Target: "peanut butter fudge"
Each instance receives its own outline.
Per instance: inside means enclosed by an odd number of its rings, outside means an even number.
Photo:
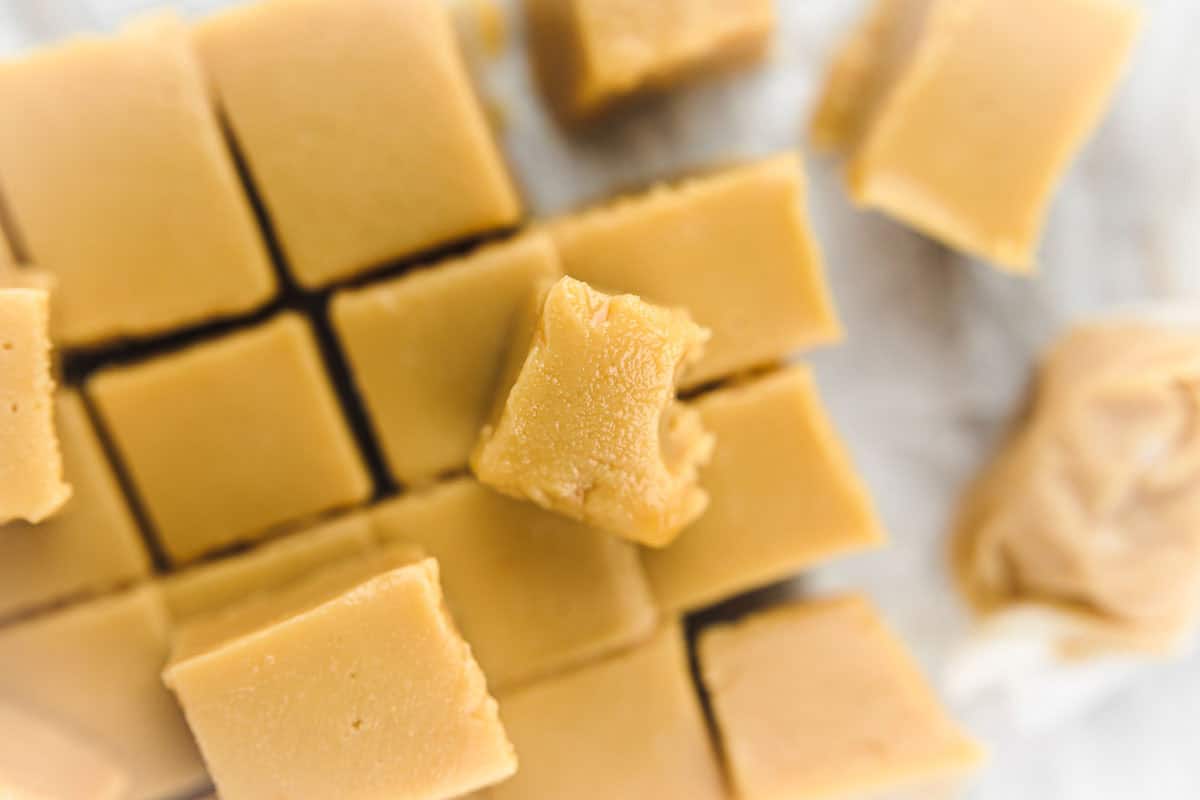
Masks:
[[[1021,272],[1032,267],[1044,218],[1056,184],[1102,114],[1133,44],[1141,15],[1123,0],[877,0],[876,6],[836,59],[812,127],[816,144],[848,154],[847,183],[856,202],[886,212],[953,247]]]
[[[137,526],[80,397],[73,391],[57,395],[54,405],[66,476],[72,485],[72,495],[58,513],[36,526],[16,521],[0,528],[0,619],[62,600],[104,590],[146,577],[150,570],[150,559]]]
[[[0,65],[0,166],[6,197],[32,260],[50,269],[58,280],[54,320],[55,338],[67,346],[90,345],[120,337],[152,334],[261,306],[275,293],[276,282],[262,238],[226,147],[184,25],[168,14],[137,21],[112,38],[80,38]]]
[[[533,506],[497,494],[466,477],[378,506],[371,515],[374,529],[384,542],[413,542],[439,560],[447,604],[494,688],[526,682],[631,644],[649,635],[654,624],[655,610],[633,544]]]
[[[362,798],[402,797],[414,800],[438,800],[469,792],[512,775],[517,763],[480,670],[443,607],[435,560],[392,569],[385,559],[371,558],[322,573],[309,582],[196,621],[180,631],[172,663],[163,677],[179,697],[223,800]]]
[[[467,257],[364,288],[340,293],[332,301],[330,316],[394,478],[405,484],[425,483],[444,473],[466,467],[481,427],[487,420],[517,314],[540,281],[561,275],[556,253],[546,236],[531,235],[480,251]]]
[[[592,116],[621,98],[650,90],[664,89],[689,77],[749,60],[764,53],[775,24],[773,0],[656,0],[525,0],[524,5],[532,36],[533,53],[542,88],[560,116],[570,121]]]
[[[549,226],[567,273],[604,291],[630,292],[654,303],[688,309],[697,323],[712,330],[703,358],[681,379],[687,388],[784,358],[801,349],[838,340],[842,333],[825,280],[823,262],[808,222],[801,164],[790,154],[733,169],[671,188],[659,187],[644,195],[559,221]]]
[[[16,707],[0,702],[0,796],[6,800],[69,800],[74,797],[89,800],[121,800],[128,795],[129,778],[115,766],[103,751],[87,744],[62,728]]]
[[[714,440],[701,427],[698,414],[675,401],[677,376],[698,358],[709,333],[692,322],[686,310],[658,308],[630,295],[607,296],[572,278],[562,278],[544,291],[539,291],[513,339],[506,377],[502,379],[491,421],[483,429],[470,463],[480,480],[496,489],[635,541],[661,547],[704,511],[708,498],[696,485],[699,467],[710,458]]]
[[[825,414],[810,371],[796,367],[751,382],[710,393],[694,403],[705,425],[720,442],[700,481],[711,497],[709,510],[667,549],[643,551],[643,560],[656,598],[663,609],[690,610],[771,582],[838,555],[879,545],[884,537],[867,492]]]
[[[224,12],[199,25],[197,43],[232,129],[273,222],[294,277],[305,287],[318,287],[429,248],[517,223],[522,210],[471,86],[445,4],[435,0],[262,0]]]
[[[62,463],[54,422],[53,396],[54,382],[51,373],[48,296],[43,290],[0,289],[0,524],[17,518],[37,523],[58,510],[70,495],[71,489],[62,479]]]
[[[103,370],[87,386],[167,553],[175,562],[184,562],[233,543],[262,536],[269,528],[365,500],[373,487],[328,379],[309,324],[295,313],[283,313],[267,323],[143,363]]]
[[[158,677],[167,659],[168,631],[167,613],[156,590],[147,587],[42,616],[0,630],[0,696],[21,702],[22,709],[61,727],[102,749],[113,764],[129,778],[128,800],[154,800],[201,788],[207,783],[202,762],[178,708]]]
[[[913,797],[929,797],[916,789],[967,773],[981,762],[982,751],[946,714],[911,656],[865,599],[853,596],[779,607],[702,633],[699,644],[700,671],[711,701],[726,763],[737,796],[746,800],[832,800],[894,790],[914,791]]]

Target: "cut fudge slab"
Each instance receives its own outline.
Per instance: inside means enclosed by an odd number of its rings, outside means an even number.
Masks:
[[[647,194],[552,223],[550,229],[567,273],[602,290],[633,293],[657,304],[688,309],[697,323],[713,331],[702,359],[681,378],[686,388],[781,359],[801,349],[838,340],[842,333],[825,280],[822,259],[808,222],[801,164],[789,154],[690,181],[674,188],[656,188]]]
[[[1031,269],[1046,212],[1055,186],[1101,116],[1129,54],[1139,25],[1140,12],[1121,0],[881,0],[836,60],[812,128],[817,144],[849,155],[848,182],[855,201],[895,216],[948,245],[1020,272]]]
[[[439,560],[448,606],[493,686],[501,688],[528,681],[631,644],[650,634],[656,614],[634,546],[627,542],[539,508],[499,495],[470,479],[461,479],[378,506],[371,515],[374,529],[384,542],[413,542]]]
[[[712,497],[708,511],[667,549],[643,551],[643,560],[656,598],[663,609],[687,611],[771,582],[838,555],[879,545],[883,537],[870,498],[825,414],[811,374],[804,368],[792,368],[752,382],[714,392],[694,402],[706,427],[716,435],[720,444],[700,481]]]
[[[849,597],[784,606],[752,616],[736,624],[702,632],[699,647],[701,673],[712,703],[730,777],[739,797],[748,800],[834,799],[942,782],[949,776],[966,773],[980,763],[980,749],[946,714],[909,653],[864,598]]]
[[[91,379],[87,386],[167,553],[175,562],[183,562],[238,541],[260,537],[275,526],[366,500],[373,488],[330,384],[309,324],[295,313],[283,313],[267,323],[143,363],[105,370]]]
[[[0,524],[18,518],[37,523],[58,510],[69,497],[71,490],[62,478],[62,462],[54,421],[53,397],[54,383],[51,373],[51,347],[48,328],[48,294],[41,290],[0,289]]]
[[[515,224],[521,207],[471,87],[446,7],[436,0],[266,0],[222,13],[200,25],[196,40],[232,129],[275,226],[294,277],[305,287],[320,287],[386,262],[453,241]]]
[[[149,586],[0,629],[0,695],[21,701],[22,708],[95,744],[131,779],[128,798],[149,800],[176,795],[207,785],[203,765],[179,709],[158,678],[168,655],[168,618],[158,592]]]
[[[710,458],[714,440],[700,426],[698,414],[675,401],[677,376],[698,358],[709,333],[692,322],[686,311],[656,307],[630,295],[606,296],[571,278],[563,278],[539,293],[513,338],[506,378],[502,378],[492,419],[483,429],[470,463],[480,480],[496,489],[635,541],[661,547],[704,511],[708,498],[696,485],[699,467]]]
[[[545,236],[533,235],[482,250],[466,258],[419,271],[366,288],[338,293],[331,303],[331,318],[393,475],[402,484],[420,484],[467,465],[471,451],[488,416],[516,317],[539,282],[562,274],[552,244]]]
[[[0,527],[0,619],[60,600],[104,590],[148,576],[151,562],[140,533],[80,397],[75,391],[58,394],[54,405],[66,476],[74,491],[59,513],[37,525],[16,522]]]
[[[517,776],[480,794],[485,800],[589,800],[683,798],[690,800],[722,800],[727,796],[689,671],[682,633],[678,625],[667,625],[649,641],[635,649],[526,688],[500,695],[502,717],[522,764]]]
[[[0,796],[8,800],[53,800],[75,798],[91,800],[120,800],[128,795],[129,779],[109,758],[103,751],[89,745],[61,727],[6,703],[0,702],[0,787]]]
[[[362,798],[400,797],[433,800],[457,796],[511,775],[517,764],[482,674],[443,607],[435,560],[392,569],[386,558],[369,558],[325,572],[305,583],[201,619],[180,630],[172,663],[163,676],[179,697],[223,800]]]
[[[276,281],[262,238],[221,133],[184,24],[167,14],[139,20],[112,38],[80,38],[0,65],[0,165],[6,196],[33,261],[51,270],[58,280],[54,318],[55,338],[66,346],[89,345],[120,337],[154,334],[215,317],[248,311],[265,303],[275,293]]]
[[[749,60],[764,53],[775,24],[773,0],[656,0],[525,0],[538,76],[548,98],[562,118],[574,120],[590,117],[619,99],[648,90],[663,89],[690,77]]]

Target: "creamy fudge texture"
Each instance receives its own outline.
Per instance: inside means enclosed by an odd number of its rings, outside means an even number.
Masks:
[[[699,651],[701,675],[710,697],[728,770],[738,797],[748,800],[787,800],[840,798],[915,787],[969,771],[981,762],[981,749],[947,716],[910,655],[864,598],[851,596],[780,607],[701,633]]]
[[[119,800],[127,794],[129,779],[107,756],[103,751],[91,746],[61,727],[17,707],[0,702],[0,763],[0,796],[10,800],[54,800],[58,798],[86,798],[90,800]]]
[[[449,242],[515,224],[522,210],[471,86],[445,5],[435,0],[264,0],[222,13],[200,24],[195,38],[234,134],[280,239],[294,278],[305,287],[319,287],[374,267]]]
[[[193,622],[179,633],[172,662],[163,677],[179,698],[223,800],[362,798],[402,797],[414,800],[439,800],[474,790],[513,774],[516,760],[480,670],[443,607],[435,560],[396,568],[380,556],[325,571],[306,582]]]
[[[692,403],[706,428],[715,434],[719,443],[712,460],[702,473],[701,483],[711,498],[709,509],[672,544],[661,550],[643,549],[643,561],[659,606],[672,611],[693,610],[733,595],[787,577],[803,569],[840,555],[880,545],[884,537],[867,490],[826,414],[810,371],[795,367],[752,381],[713,392]]]
[[[276,292],[276,281],[264,244],[221,133],[183,23],[167,14],[136,21],[112,38],[79,38],[0,65],[0,167],[5,195],[32,260],[52,271],[57,280],[54,323],[55,338],[67,347],[93,345],[121,337],[150,335],[261,306]]]
[[[500,491],[639,542],[661,547],[704,511],[708,498],[696,485],[699,467],[708,461],[715,442],[702,428],[697,414],[675,401],[677,376],[698,358],[709,333],[692,322],[686,311],[656,307],[630,295],[607,296],[572,278],[562,278],[546,290],[538,290],[512,343],[507,374],[501,382],[491,422],[484,427],[470,463],[481,481]]]
[[[239,541],[261,537],[273,527],[360,502],[371,494],[372,484],[328,379],[309,322],[289,311],[266,323],[142,363],[106,369],[91,378],[86,388],[111,436],[167,553],[177,564]]]
[[[808,220],[802,166],[794,155],[784,155],[687,181],[675,187],[658,187],[644,194],[551,223],[548,228],[558,247],[565,272],[603,291],[633,293],[652,303],[688,309],[697,323],[713,331],[702,358],[681,379],[686,388],[780,360],[799,350],[840,340],[841,329],[825,279],[823,261]]]
[[[812,127],[816,144],[846,153],[848,184],[856,202],[884,211],[955,248],[1017,271],[1031,270],[1046,211],[1058,181],[1100,117],[1129,54],[1141,19],[1137,8],[1121,0],[881,0],[836,59]]]
[[[331,319],[393,476],[403,484],[429,483],[439,475],[466,466],[480,429],[487,421],[518,314],[539,282],[562,274],[552,243],[543,235],[530,235],[483,249],[467,257],[364,288],[341,292],[332,300]]]

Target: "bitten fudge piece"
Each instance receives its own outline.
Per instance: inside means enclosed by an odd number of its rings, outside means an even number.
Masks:
[[[722,800],[727,796],[689,671],[682,630],[675,624],[664,627],[649,641],[632,650],[520,690],[500,694],[503,721],[517,749],[522,764],[517,776],[478,795],[481,800],[609,800],[616,798],[687,798],[691,800]]]
[[[0,796],[9,800],[55,800],[59,798],[86,798],[90,800],[120,800],[128,795],[129,779],[103,752],[79,739],[68,730],[6,703],[0,702]]]
[[[59,393],[54,405],[66,476],[74,492],[58,513],[36,526],[18,521],[0,528],[0,618],[88,593],[100,591],[148,576],[151,562],[138,528],[79,395],[74,392]]]
[[[487,420],[517,314],[540,281],[561,275],[557,256],[548,238],[535,234],[480,251],[470,256],[369,287],[340,293],[332,299],[331,319],[393,476],[403,484],[420,484],[466,465],[481,428]]]
[[[687,388],[781,359],[800,349],[836,341],[842,334],[825,280],[823,262],[808,222],[801,164],[789,154],[687,182],[675,188],[657,188],[644,195],[550,224],[566,273],[603,290],[635,293],[650,302],[688,309],[697,323],[713,331],[701,360],[681,378]]]
[[[524,0],[538,74],[544,92],[560,116],[569,121],[591,117],[619,99],[648,90],[663,89],[692,76],[750,60],[764,53],[775,24],[773,0],[656,0]]]
[[[82,38],[0,65],[0,168],[7,200],[33,260],[51,270],[58,280],[54,317],[55,339],[68,346],[89,345],[120,337],[152,334],[261,306],[275,293],[276,281],[265,246],[218,125],[184,24],[167,14],[135,22],[113,38]]]
[[[48,328],[48,294],[41,290],[0,289],[0,524],[18,518],[37,523],[58,510],[72,493],[62,476],[62,462],[54,421],[53,395],[54,381],[51,375],[51,347]]]
[[[309,324],[296,314],[286,313],[265,324],[143,363],[106,370],[89,380],[88,393],[95,402],[169,557],[181,563],[237,541],[260,537],[272,527],[366,500],[373,487],[328,379]]]
[[[175,796],[207,785],[203,765],[182,716],[158,677],[168,657],[168,617],[156,589],[146,587],[0,629],[0,695],[21,701],[22,708],[74,733],[101,748],[131,782],[127,797],[136,800]]]
[[[448,606],[493,686],[501,688],[528,681],[634,643],[650,634],[656,614],[634,545],[540,508],[499,495],[468,477],[378,506],[372,514],[373,527],[384,542],[415,542],[439,561]]]
[[[435,246],[514,224],[520,217],[520,205],[471,86],[446,7],[436,0],[266,0],[222,13],[199,26],[196,39],[232,129],[278,233],[294,277],[305,287],[318,287]]]
[[[1032,266],[1046,211],[1056,184],[1100,117],[1132,47],[1141,14],[1122,0],[878,0],[876,7],[837,58],[812,127],[817,145],[847,153],[849,190],[858,203],[885,211],[955,248],[986,258],[1005,268],[1027,272]]]
[[[630,295],[607,296],[572,278],[562,278],[546,291],[539,291],[513,339],[507,375],[501,381],[492,420],[483,430],[470,463],[481,481],[501,491],[625,537],[656,546],[664,545],[706,508],[707,496],[696,486],[699,467],[710,458],[714,440],[700,426],[698,415],[675,401],[676,377],[698,357],[709,333],[692,322],[686,311],[658,308]]]
[[[693,403],[707,429],[712,430],[720,443],[700,482],[712,498],[707,512],[670,546],[661,550],[643,550],[643,559],[652,588],[662,609],[690,610],[780,579],[834,556],[878,545],[883,537],[869,497],[823,409],[812,376],[806,368],[792,368],[752,382],[714,392]]]
[[[840,798],[935,783],[969,771],[981,762],[982,751],[947,715],[910,655],[864,598],[848,597],[785,606],[703,632],[699,644],[700,670],[711,701],[730,777],[739,797],[748,800],[787,800]]]
[[[398,797],[437,800],[469,792],[513,774],[517,764],[482,674],[443,607],[435,560],[397,568],[388,567],[387,559],[371,558],[324,572],[309,582],[196,621],[180,631],[172,663],[163,676],[179,697],[223,800],[358,798]]]

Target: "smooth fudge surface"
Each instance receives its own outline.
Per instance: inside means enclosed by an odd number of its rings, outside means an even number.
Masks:
[[[261,537],[273,527],[364,501],[372,492],[372,483],[331,385],[309,323],[290,311],[263,324],[141,363],[104,369],[86,385],[168,556],[178,564],[237,542]]]
[[[445,5],[438,0],[264,0],[218,14],[198,25],[197,44],[255,184],[262,195],[293,276],[304,287],[315,288],[446,243],[516,224],[522,209],[471,85]]]
[[[467,477],[377,506],[372,513],[373,528],[384,542],[413,542],[439,561],[447,604],[493,687],[502,688],[529,681],[632,644],[649,635],[657,615],[633,544],[540,508],[498,494]]]
[[[702,632],[699,642],[700,671],[711,702],[728,772],[738,797],[748,800],[838,799],[941,782],[977,767],[983,755],[978,745],[949,718],[910,654],[864,597],[850,596],[782,606]]]
[[[32,260],[50,270],[58,280],[53,324],[56,340],[68,347],[92,345],[127,336],[144,336],[257,308],[276,292],[276,280],[263,240],[225,143],[183,22],[163,14],[136,21],[111,38],[81,37],[0,65],[0,166],[6,198]]]
[[[23,289],[0,289],[0,524],[16,519],[39,522],[57,511],[71,495],[70,486],[63,480],[62,461],[54,419],[53,395],[55,383],[52,375],[48,299],[46,291]]]
[[[0,700],[0,790],[0,796],[6,800],[69,800],[76,798],[91,800],[121,800],[128,795],[129,779],[104,752],[60,726]]]
[[[23,708],[101,748],[115,766],[129,777],[130,787],[123,800],[156,800],[203,787],[206,781],[203,765],[179,708],[158,677],[167,659],[169,629],[168,616],[156,589],[144,588],[79,605],[0,629],[0,697],[20,702]]]
[[[607,296],[572,278],[565,277],[536,294],[513,339],[506,376],[501,379],[492,419],[483,429],[470,463],[481,481],[498,490],[635,541],[661,547],[706,509],[707,497],[697,486],[699,469],[710,457],[715,442],[702,428],[697,413],[676,401],[676,377],[698,359],[708,335],[684,310],[657,307],[631,295]]]
[[[431,559],[398,568],[379,556],[326,570],[303,583],[199,619],[181,630],[165,680],[178,695],[223,800],[362,798],[404,797],[414,800],[439,800],[472,791],[513,774],[516,760],[480,670],[443,606],[436,562]]]
[[[825,412],[812,375],[806,368],[793,367],[766,377],[715,391],[693,402],[706,428],[715,434],[719,443],[711,463],[704,469],[700,481],[711,497],[708,511],[665,550],[643,549],[643,562],[660,607],[673,611],[693,610],[741,592],[779,580],[833,557],[881,545],[884,537],[869,494]]]
[[[604,291],[633,293],[652,303],[688,309],[697,323],[713,331],[702,358],[681,379],[688,388],[783,359],[799,350],[840,340],[842,331],[825,278],[824,263],[808,219],[802,168],[798,158],[787,154],[694,179],[673,187],[659,187],[641,195],[550,223],[549,228],[560,253],[566,273]]]
[[[845,152],[849,156],[848,183],[856,202],[885,211],[955,248],[1019,272],[1031,270],[1048,206],[1057,184],[1101,116],[1130,53],[1139,26],[1140,11],[1123,0],[880,0],[837,58],[815,118],[813,135],[818,144]]]
[[[331,303],[331,319],[393,477],[404,485],[427,483],[448,472],[466,467],[481,427],[486,423],[518,313],[541,280],[562,274],[552,243],[543,235],[530,235],[483,249],[467,257],[410,273],[389,281],[339,293]]]
[[[60,601],[113,588],[148,576],[151,566],[147,548],[80,396],[74,390],[60,393],[53,400],[66,477],[72,486],[72,494],[58,514],[36,525],[17,521],[0,527],[0,619]]]

